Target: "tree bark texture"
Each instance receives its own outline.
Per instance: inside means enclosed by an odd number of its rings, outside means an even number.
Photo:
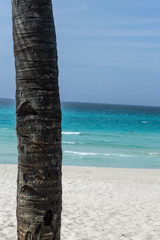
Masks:
[[[17,125],[16,125],[18,144],[18,168],[17,191],[17,228],[18,240],[60,240],[61,211],[62,205],[61,168],[62,157],[61,144],[61,115],[59,95],[58,78],[57,56],[56,37],[52,9],[52,5],[51,0],[12,0],[12,11],[13,29],[14,49],[16,73],[16,117]]]

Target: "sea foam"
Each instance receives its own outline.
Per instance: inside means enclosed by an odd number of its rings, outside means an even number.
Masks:
[[[105,153],[97,153],[87,152],[83,152],[69,151],[64,151],[64,153],[73,154],[74,155],[89,156],[109,156],[124,157],[135,157],[132,155],[123,154],[119,154]]]
[[[82,133],[78,132],[62,132],[62,134],[67,135],[80,135]]]
[[[65,144],[69,144],[73,145],[77,143],[75,142],[68,142],[64,141],[61,143]]]

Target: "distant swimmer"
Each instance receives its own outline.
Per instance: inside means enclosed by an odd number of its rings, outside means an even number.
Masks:
[[[132,133],[132,131],[129,132]]]

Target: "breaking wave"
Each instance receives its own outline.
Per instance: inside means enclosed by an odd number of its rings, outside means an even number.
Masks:
[[[78,132],[62,132],[62,134],[67,135],[80,135],[82,133]]]
[[[117,154],[107,153],[109,154],[105,153],[101,153],[103,154],[99,153],[86,152],[82,152],[70,151],[64,151],[64,153],[76,155],[85,156],[109,156],[124,157],[135,157],[133,155],[121,154]]]

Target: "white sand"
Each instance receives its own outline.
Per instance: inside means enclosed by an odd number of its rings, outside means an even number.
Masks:
[[[62,226],[62,240],[160,240],[160,170],[119,169],[99,168],[73,167],[63,167],[63,203]],[[15,215],[16,201],[16,165],[0,165],[0,240],[16,240],[16,219]]]

